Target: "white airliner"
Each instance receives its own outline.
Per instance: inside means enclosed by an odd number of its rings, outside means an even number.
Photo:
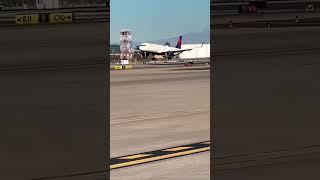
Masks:
[[[168,58],[169,61],[172,57],[174,57],[183,52],[193,50],[191,49],[181,49],[182,41],[182,36],[180,36],[177,43],[176,47],[172,47],[165,45],[161,45],[149,43],[142,43],[138,48],[140,52],[145,56],[143,57],[149,57],[147,56],[152,55],[154,60],[154,55],[163,55],[163,56]]]

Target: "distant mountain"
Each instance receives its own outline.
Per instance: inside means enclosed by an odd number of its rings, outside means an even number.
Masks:
[[[182,44],[197,44],[206,43],[210,43],[210,32],[209,30],[205,30],[201,32],[194,32],[182,34]],[[180,35],[175,36],[177,37],[165,38],[167,39],[161,39],[154,41],[145,41],[147,42],[164,45],[167,42],[169,42],[171,46],[176,46],[178,39]],[[134,48],[143,42],[132,42],[132,47]]]

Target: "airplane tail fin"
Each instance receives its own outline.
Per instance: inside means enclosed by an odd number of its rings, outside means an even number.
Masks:
[[[176,48],[177,48],[181,49],[182,41],[182,36],[180,36],[177,43]]]

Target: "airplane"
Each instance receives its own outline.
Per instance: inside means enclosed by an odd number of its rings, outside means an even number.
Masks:
[[[168,60],[171,60],[172,58],[185,51],[189,51],[193,49],[181,49],[182,41],[182,36],[180,36],[178,40],[177,44],[175,47],[171,47],[167,45],[161,45],[149,43],[143,43],[141,44],[137,47],[140,52],[145,58],[150,56],[151,55],[153,56],[152,60],[156,59],[153,57],[156,55],[161,55],[168,58]]]

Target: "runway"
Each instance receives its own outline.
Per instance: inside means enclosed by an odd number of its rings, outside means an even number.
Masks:
[[[214,179],[298,179],[305,178],[310,179],[318,174],[317,169],[320,163],[318,147],[320,143],[319,136],[319,113],[317,109],[320,101],[319,70],[320,59],[319,42],[319,28],[311,27],[309,28],[283,28],[266,30],[260,29],[246,29],[233,31],[217,31],[213,33],[216,45],[213,70],[214,74],[213,89],[211,96],[216,107],[213,113],[214,128],[212,129],[215,146],[213,163],[214,167]]]
[[[188,179],[199,180],[206,180],[210,179],[209,173],[210,169],[210,154],[208,151],[203,153],[197,154],[180,157],[175,158],[161,161],[157,162],[153,162],[142,165],[120,169],[112,170],[111,173],[111,180],[121,180],[126,177],[131,180],[150,179],[163,179],[178,180],[185,179],[190,180]]]
[[[0,43],[1,61],[1,93],[2,137],[3,146],[2,151],[1,179],[12,179],[53,176],[73,173],[103,171],[108,168],[105,165],[105,144],[100,144],[98,137],[105,138],[104,130],[106,117],[97,115],[105,113],[106,105],[103,97],[108,93],[106,86],[108,70],[104,65],[86,66],[100,62],[104,57],[107,29],[103,23],[90,26],[83,24],[62,27],[66,29],[37,27],[18,29],[0,29],[3,36]],[[256,161],[255,154],[289,148],[290,153],[302,154],[301,159],[284,158],[288,163],[277,163],[270,166],[259,162],[257,166],[244,168],[245,164],[240,164],[240,168],[227,172],[215,171],[216,179],[303,179],[318,174],[318,151],[312,148],[312,157],[302,148],[306,146],[315,146],[319,144],[318,117],[319,95],[319,52],[320,28],[314,27],[299,28],[216,30],[213,39],[214,47],[213,86],[211,96],[216,105],[212,119],[215,124],[211,141],[215,141],[215,157],[222,157],[249,153],[249,160]],[[210,136],[209,70],[177,70],[169,68],[137,69],[130,71],[111,71],[111,157],[118,157],[209,140]],[[155,176],[165,179],[208,179],[210,152],[196,154],[144,164],[111,171],[111,178],[116,179],[149,179]],[[73,179],[98,179],[97,174],[78,176]],[[65,64],[85,64],[81,67],[69,66]],[[36,66],[57,66],[54,68],[36,68]],[[100,151],[90,148],[101,146]],[[18,67],[15,71],[7,70]],[[104,121],[94,121],[93,117],[97,119]],[[96,163],[101,165],[98,169]]]
[[[89,24],[59,26],[7,27],[1,27],[0,58],[0,95],[1,99],[0,104],[1,124],[0,179],[16,180],[23,179],[31,179],[51,177],[61,177],[56,179],[80,180],[91,179],[105,179],[106,177],[108,144],[106,144],[107,109],[108,79],[108,66],[106,62],[100,64],[95,63],[105,57],[105,43],[107,39],[107,28],[105,23],[93,25]]]
[[[107,50],[107,37],[109,34],[107,23],[91,23],[93,24],[53,25],[29,26],[1,27],[0,30],[1,37],[0,48],[0,69],[36,67],[58,66],[105,63],[106,59],[108,55]]]
[[[210,150],[210,141],[203,141],[205,142],[200,142],[196,143],[173,147],[158,150],[129,155],[124,156],[120,157],[111,158],[111,162],[110,169],[112,170],[116,169],[121,168],[138,165],[151,162],[158,161],[171,158],[175,158],[192,154],[206,152]]]
[[[111,136],[111,158],[140,154],[144,152],[153,151],[179,146],[184,146],[193,143],[201,142],[210,140],[210,126],[209,85],[210,75],[208,70],[189,70],[183,66],[179,68],[175,67],[144,69],[136,69],[128,71],[111,71],[110,85],[111,91],[110,97],[111,99],[111,120],[110,124]],[[208,157],[209,153],[202,153],[153,162],[112,170],[111,171],[111,179],[149,179],[153,173],[153,178],[158,178],[179,179],[181,173],[187,171],[192,171],[186,179],[193,179],[197,178],[204,179],[209,179],[209,159],[205,160],[201,157]],[[182,163],[191,164],[190,160],[197,162],[190,166],[183,165],[178,163]],[[166,171],[159,172],[159,167],[167,166]],[[168,169],[169,165],[172,169]],[[136,172],[140,173],[133,175]],[[140,171],[144,169],[145,172]]]

